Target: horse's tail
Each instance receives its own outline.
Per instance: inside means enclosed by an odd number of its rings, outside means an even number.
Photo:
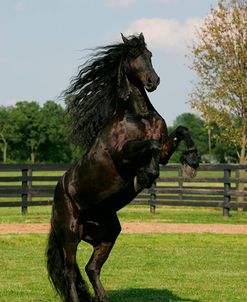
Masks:
[[[65,269],[63,253],[62,247],[59,243],[57,239],[56,234],[52,227],[48,238],[47,255],[47,268],[49,277],[55,288],[57,292],[65,302],[71,301],[69,291],[65,277]],[[81,301],[91,301],[91,300],[87,285],[83,279],[80,272],[79,268],[77,264],[75,264],[76,280],[76,287],[78,296]]]
[[[51,228],[51,229],[48,240],[47,253],[47,268],[49,277],[55,288],[58,294],[62,297],[66,297],[67,293],[65,292],[66,288],[66,281],[64,275],[64,263],[63,256],[61,248],[58,243],[55,232],[53,228]]]

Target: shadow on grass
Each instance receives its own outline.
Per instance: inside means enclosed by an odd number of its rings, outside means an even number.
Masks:
[[[117,291],[109,291],[109,296],[112,302],[144,302],[142,301],[149,302],[201,302],[198,300],[192,300],[187,298],[183,298],[178,296],[174,294],[170,291],[165,289],[163,290],[147,288],[148,289],[139,289],[131,288],[129,289]]]

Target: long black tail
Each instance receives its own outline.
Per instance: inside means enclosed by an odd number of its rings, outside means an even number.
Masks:
[[[70,302],[71,300],[67,284],[64,273],[65,269],[63,253],[62,248],[59,244],[55,232],[52,227],[48,238],[47,255],[47,268],[49,277],[55,288],[58,293],[64,302]],[[75,264],[75,271],[77,276],[76,279],[76,286],[79,300],[83,302],[87,302],[91,301],[91,298],[88,289],[87,285],[83,279],[80,272],[79,268],[77,264]]]

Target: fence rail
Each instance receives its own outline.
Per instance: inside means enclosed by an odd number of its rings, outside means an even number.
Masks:
[[[145,190],[136,197],[131,204],[148,205],[153,213],[157,205],[178,206],[222,207],[224,216],[228,216],[230,209],[237,209],[235,208],[247,209],[247,165],[229,164],[220,164],[216,165],[208,164],[202,164],[199,169],[196,177],[192,179],[185,176],[182,169],[181,165],[176,165],[170,164],[161,168],[160,178],[157,181],[149,190]],[[40,164],[30,165],[24,165],[0,164],[0,207],[21,207],[22,213],[26,212],[29,206],[51,205],[53,196],[54,188],[58,179],[70,166],[69,164],[51,165]]]

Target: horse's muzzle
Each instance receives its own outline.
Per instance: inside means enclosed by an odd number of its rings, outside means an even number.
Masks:
[[[160,78],[156,75],[157,76],[147,78],[146,84],[145,85],[145,89],[149,92],[151,92],[157,89],[157,88],[160,83]]]

